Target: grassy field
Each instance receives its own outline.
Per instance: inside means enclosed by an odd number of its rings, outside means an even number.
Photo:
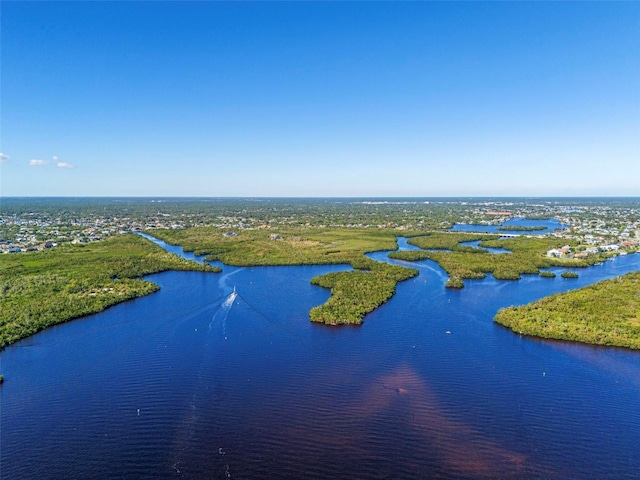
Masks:
[[[384,250],[395,250],[397,246],[396,238],[399,234],[397,230],[378,229],[297,227],[273,229],[237,230],[223,230],[213,227],[202,227],[179,230],[153,230],[148,233],[171,244],[180,246],[199,255],[207,255],[207,260],[218,260],[232,266],[351,264],[356,268],[365,253]]]
[[[207,260],[220,260],[226,264],[238,266],[347,264],[353,267],[352,271],[332,273],[312,278],[313,284],[331,289],[331,296],[326,303],[311,310],[310,319],[315,322],[330,324],[361,324],[364,316],[393,296],[397,283],[417,275],[417,270],[374,261],[364,256],[370,252],[397,249],[396,235],[400,232],[389,229],[329,228],[314,227],[255,230],[236,230],[232,232],[208,227],[180,230],[155,230],[149,233],[173,245],[182,245],[186,250],[207,255]]]
[[[640,350],[640,272],[634,272],[623,276],[569,292],[553,295],[524,306],[507,308],[499,311],[495,318],[496,322],[509,328],[518,333],[547,338],[568,340],[592,344],[626,347]]]
[[[49,250],[2,255],[0,259],[0,348],[35,333],[49,326],[103,310],[112,305],[156,291],[158,285],[138,279],[144,275],[172,269],[216,271],[220,270],[182,259],[165,251],[151,242],[136,235],[122,235],[99,242],[77,245],[65,245]]]

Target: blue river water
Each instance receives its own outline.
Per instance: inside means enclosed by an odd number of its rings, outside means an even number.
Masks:
[[[556,219],[536,220],[517,218],[512,218],[499,225],[462,224],[456,224],[449,230],[463,232],[475,232],[499,234],[516,235],[526,234],[529,235],[544,234],[569,227]],[[521,230],[501,230],[502,227],[537,227],[541,229],[531,231]]]
[[[313,276],[347,268],[343,266],[224,268],[222,273],[168,272],[147,277],[162,287],[159,292],[47,330],[3,350],[0,357],[5,382],[1,387],[1,479],[450,479],[585,479],[636,479],[640,470],[640,352],[523,337],[492,323],[498,308],[519,304],[640,269],[640,255],[634,254],[579,271],[579,279],[543,278],[531,274],[517,281],[469,280],[463,290],[445,290],[446,273],[433,261],[416,262],[420,275],[398,285],[396,295],[357,327],[329,327],[308,322],[309,309],[326,301],[330,292],[309,283]],[[384,251],[369,256],[388,262]],[[401,248],[412,248],[401,238]]]

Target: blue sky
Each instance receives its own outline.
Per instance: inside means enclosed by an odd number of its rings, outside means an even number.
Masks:
[[[1,2],[0,7],[1,36],[0,191],[1,196],[377,196],[640,195],[640,2],[400,2],[192,2]]]

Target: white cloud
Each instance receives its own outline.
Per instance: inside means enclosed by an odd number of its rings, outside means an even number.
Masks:
[[[29,161],[29,165],[32,166],[40,166],[45,165],[49,163],[49,161],[45,160],[35,159],[33,159]]]
[[[58,162],[57,165],[58,168],[74,168],[75,166],[73,164],[65,162]],[[54,158],[56,158],[55,156]]]
[[[52,159],[53,162],[57,162],[59,161],[59,157],[57,156],[53,156]]]
[[[9,160],[10,158],[10,157],[2,153],[0,153],[0,162],[4,162]]]

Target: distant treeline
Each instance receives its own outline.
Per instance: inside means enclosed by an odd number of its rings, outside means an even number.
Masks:
[[[482,218],[482,215],[473,214],[470,207],[450,199],[427,201],[423,199],[403,199],[393,200],[342,198],[143,198],[3,198],[0,210],[1,215],[21,215],[27,212],[33,212],[36,218],[43,215],[57,220],[62,224],[83,219],[96,219],[111,218],[133,222],[149,223],[158,221],[179,222],[187,227],[200,226],[213,226],[228,222],[231,218],[239,224],[245,223],[250,226],[277,224],[295,226],[382,226],[389,227],[409,225],[416,228],[448,228],[457,222]],[[0,224],[0,237],[4,232]]]

